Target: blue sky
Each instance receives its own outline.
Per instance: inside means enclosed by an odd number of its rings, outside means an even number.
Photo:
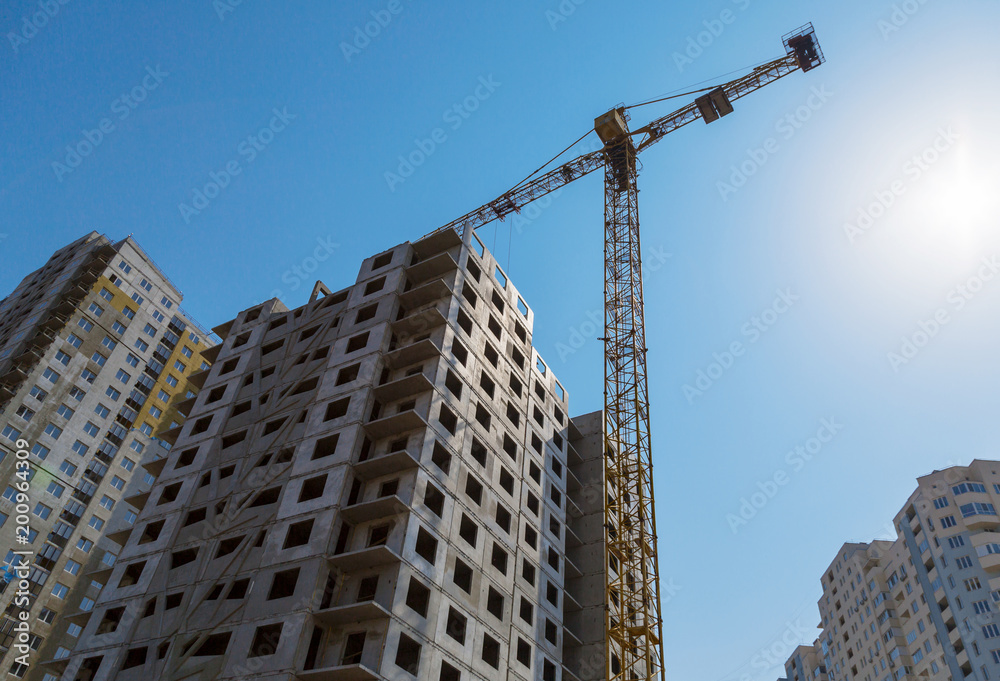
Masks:
[[[829,63],[807,74],[796,73],[736,103],[735,114],[709,126],[696,121],[645,153],[640,177],[654,448],[669,679],[774,679],[789,640],[812,640],[821,572],[843,542],[883,536],[920,474],[976,458],[997,458],[1000,277],[995,277],[998,157],[996,3],[986,0],[848,0],[836,3],[746,0],[678,3],[583,0],[477,3],[371,0],[347,3],[92,3],[70,0],[26,28],[39,3],[10,0],[0,8],[3,120],[0,130],[0,199],[4,293],[58,247],[93,228],[117,239],[132,233],[185,293],[185,308],[210,327],[275,294],[292,307],[306,302],[314,277],[336,289],[353,281],[361,258],[432,230],[500,194],[587,130],[610,107],[660,96],[781,55],[781,35],[812,20]],[[512,232],[510,223],[487,226],[480,232],[536,313],[535,343],[570,392],[575,414],[601,408],[601,347],[589,322],[602,305],[602,185],[598,173],[566,188]],[[237,171],[216,197],[196,203],[195,192],[228,169]],[[633,110],[633,127],[678,107],[683,100]],[[423,147],[428,154],[402,179],[400,159]],[[307,276],[296,274],[316,251],[325,259]],[[356,34],[378,19],[383,23],[366,45]],[[67,149],[90,139],[87,156],[67,159]]]

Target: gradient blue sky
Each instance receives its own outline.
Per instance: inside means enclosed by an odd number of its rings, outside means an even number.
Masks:
[[[976,458],[997,458],[1000,279],[973,282],[966,297],[955,288],[978,276],[982,260],[1000,254],[998,234],[997,2],[988,0],[795,2],[791,0],[711,0],[696,3],[563,1],[477,3],[400,1],[400,10],[360,52],[345,56],[342,45],[390,2],[243,3],[220,15],[219,2],[143,3],[69,1],[27,40],[14,40],[38,2],[10,0],[0,8],[3,124],[0,128],[1,291],[5,293],[56,248],[90,230],[136,238],[185,293],[184,307],[209,327],[276,293],[291,307],[306,301],[314,277],[336,289],[353,281],[360,258],[421,235],[497,196],[591,127],[593,118],[617,103],[643,101],[781,55],[780,35],[812,20],[829,62],[809,74],[797,73],[737,103],[735,114],[708,127],[697,121],[644,154],[640,201],[647,269],[646,293],[661,573],[664,579],[668,679],[775,679],[762,649],[784,658],[783,636],[812,641],[821,572],[844,542],[884,536],[919,474]],[[570,392],[575,414],[601,408],[601,346],[587,322],[602,306],[602,185],[598,174],[567,187],[513,235],[509,224],[489,225],[480,233],[536,312],[535,343]],[[241,171],[200,214],[183,218],[178,206],[234,160]],[[74,171],[59,175],[52,167],[105,118],[114,126]],[[441,142],[412,175],[390,189],[385,175],[435,131]],[[787,483],[735,532],[727,517],[777,474]],[[894,367],[888,356],[938,313],[945,321],[914,357]],[[242,143],[270,122],[275,107],[295,117],[252,160]],[[843,426],[812,460],[800,464],[786,454],[817,434],[824,418]],[[122,95],[142,85],[148,67],[169,74],[122,120]],[[337,244],[307,282],[293,275],[320,243]],[[734,193],[719,187],[755,155],[767,161]],[[880,196],[889,205],[859,234],[844,229]],[[466,118],[445,113],[474,94],[482,79],[495,83]],[[699,56],[679,66],[677,56],[722,16]],[[721,374],[709,365],[736,341],[744,351]],[[677,101],[634,111],[634,126],[678,107]],[[700,395],[684,395],[702,370],[720,376]],[[779,290],[797,297],[793,305],[769,314]],[[774,323],[754,332],[754,318]]]

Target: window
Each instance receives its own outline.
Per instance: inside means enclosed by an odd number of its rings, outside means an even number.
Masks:
[[[70,397],[77,401],[82,401],[86,394],[86,392],[79,388],[75,386],[73,386],[68,393]]]
[[[82,339],[75,335],[71,333],[66,339],[69,344],[76,348],[80,347],[82,343]]]
[[[125,480],[117,476],[113,476],[111,483],[112,487],[118,490],[123,490],[125,485]]]
[[[143,329],[143,333],[152,338],[156,337],[156,328],[150,324],[148,322]]]
[[[45,460],[50,452],[48,448],[40,444],[36,443],[32,448],[31,452],[37,457],[41,460]]]
[[[74,442],[72,447],[73,451],[78,455],[82,457],[86,455],[88,448],[83,442],[78,440]]]
[[[36,505],[32,513],[37,516],[43,520],[47,519],[51,513],[52,509],[40,502],[36,504]]]
[[[449,607],[446,625],[446,634],[464,646],[465,641],[468,618],[462,614],[453,607]]]
[[[43,401],[47,398],[48,393],[40,388],[40,387],[36,385],[31,388],[29,395],[39,401]]]
[[[114,509],[115,502],[112,498],[106,495],[103,495],[100,501],[100,506],[108,510]]]
[[[247,656],[248,658],[274,655],[280,642],[283,623],[280,622],[276,623],[257,627]]]
[[[15,429],[9,425],[4,428],[2,432],[2,436],[12,442],[16,442],[21,436],[21,431]]]
[[[60,376],[59,374],[50,368],[46,368],[41,376],[51,383],[55,383],[59,380]]]
[[[131,296],[131,299],[141,306],[144,302],[144,298],[137,293],[133,293]]]
[[[87,382],[93,384],[98,375],[89,369],[84,369],[81,373],[81,377]]]
[[[28,409],[26,406],[22,405],[16,410],[16,415],[26,422],[31,420],[31,419],[35,414],[34,410]]]
[[[99,531],[104,527],[105,521],[97,516],[92,516],[88,524],[92,528]]]
[[[64,599],[69,591],[69,587],[61,583],[57,582],[54,586],[52,590],[52,595],[57,598]]]
[[[499,642],[488,634],[483,634],[483,642],[481,656],[482,660],[494,668],[499,669],[500,657],[500,646]]]
[[[116,379],[123,384],[127,384],[131,379],[131,375],[123,370],[124,369],[119,369],[116,374]]]
[[[54,440],[58,439],[62,433],[62,429],[59,428],[53,424],[49,423],[46,427],[44,431],[46,435],[47,435]]]
[[[106,396],[110,397],[114,401],[118,401],[121,395],[119,391],[109,386],[106,391]]]
[[[77,562],[72,560],[68,560],[64,567],[64,571],[72,575],[76,576],[81,568],[81,564]]]
[[[110,409],[104,405],[99,403],[95,408],[94,412],[101,418],[107,418],[110,413]]]
[[[431,534],[421,527],[419,528],[415,546],[416,553],[429,562],[434,564],[436,560],[436,554],[438,542]]]
[[[175,360],[174,364],[174,368],[183,373],[187,370],[187,366],[179,360]]]
[[[126,457],[118,464],[128,471],[132,471],[136,462]]]
[[[94,325],[85,318],[80,318],[77,323],[78,327],[82,328],[86,332],[91,331]]]
[[[410,577],[405,603],[410,608],[416,612],[422,617],[427,617],[430,594],[430,589],[425,586],[414,577]]]
[[[119,335],[123,335],[126,331],[126,327],[119,321],[115,321],[112,326],[112,331]]]
[[[174,376],[168,374],[165,380],[168,386],[175,387],[178,385],[178,379]]]
[[[74,410],[62,403],[57,410],[57,414],[63,418],[67,419],[71,419],[74,413]]]
[[[346,639],[341,664],[347,666],[361,664],[366,634],[364,631],[349,634]]]
[[[151,315],[155,320],[161,323],[165,321],[165,315],[158,310],[153,309]]]
[[[84,432],[88,435],[92,437],[97,437],[100,430],[98,426],[92,422],[88,421],[84,427]],[[104,405],[99,405],[99,408],[103,406]],[[105,411],[108,408],[104,407]]]
[[[162,305],[168,309],[172,308],[173,303],[167,298],[162,296],[161,301],[160,301]]]
[[[168,403],[170,399],[170,395],[162,389],[158,393],[157,398],[164,403]]]
[[[57,498],[61,497],[65,489],[63,486],[54,481],[51,481],[48,486],[46,491],[51,495]]]
[[[184,357],[191,358],[193,355],[193,351],[189,348],[186,346],[181,347],[181,352]]]
[[[59,362],[65,366],[68,366],[70,360],[70,356],[66,353],[60,350],[55,354],[55,360]]]
[[[95,317],[100,317],[103,315],[104,309],[100,306],[95,303],[91,303],[88,309]]]
[[[140,282],[139,286],[148,292],[152,290],[152,284],[150,284],[144,277]]]
[[[404,634],[400,634],[394,664],[413,676],[418,676],[419,664],[421,650],[421,646],[416,642]]]
[[[125,274],[129,274],[132,270],[131,266],[127,264],[124,260],[119,262],[118,266]]]
[[[141,352],[145,352],[148,350],[149,346],[147,343],[140,339],[137,339],[133,346]]]

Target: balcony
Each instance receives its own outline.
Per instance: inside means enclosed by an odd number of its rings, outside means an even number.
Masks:
[[[396,472],[400,472],[418,467],[418,457],[406,450],[401,450],[384,454],[353,464],[354,475],[360,480],[365,481]]]
[[[446,230],[435,232],[425,236],[412,244],[414,251],[418,258],[424,259],[456,246],[461,245],[462,241],[461,235],[453,229]]]
[[[161,440],[166,442],[171,446],[175,444],[183,428],[183,424],[182,424],[161,432],[156,436]]]
[[[407,309],[419,307],[423,305],[435,302],[440,299],[451,294],[451,289],[443,279],[434,279],[429,282],[411,289],[401,294],[399,298],[401,305]]]
[[[191,410],[194,406],[198,397],[195,396],[176,403],[174,406],[182,415],[186,417],[190,415]]]
[[[388,368],[396,368],[410,365],[422,360],[437,356],[441,354],[441,348],[430,339],[425,339],[414,343],[394,349],[385,355],[385,361]]]
[[[211,369],[206,369],[194,373],[189,376],[188,377],[189,384],[197,390],[201,390],[203,388]]]
[[[408,511],[410,507],[399,497],[394,495],[382,497],[368,502],[364,502],[341,508],[340,513],[345,520],[353,525],[397,515]]]
[[[123,498],[123,501],[140,511],[144,508],[150,497],[150,492],[146,492]]]
[[[327,559],[331,566],[345,573],[381,566],[396,564],[402,561],[400,556],[387,546],[382,545],[344,553],[328,556]]]
[[[378,681],[384,678],[362,664],[348,665],[301,671],[296,673],[296,678],[300,681]]]
[[[420,373],[409,376],[377,386],[373,391],[376,398],[383,403],[388,403],[429,391],[433,389],[433,384],[424,374]]]
[[[428,424],[424,418],[413,409],[372,421],[363,425],[367,433],[375,440],[389,437],[420,428],[426,428]]]
[[[329,608],[315,612],[312,615],[319,621],[328,626],[342,626],[360,623],[378,619],[388,619],[391,615],[387,609],[374,601],[367,601]]]
[[[128,527],[123,529],[112,532],[105,535],[111,541],[124,547],[132,533],[134,527]]]
[[[407,313],[405,317],[391,323],[392,331],[400,336],[408,336],[426,332],[446,324],[447,320],[436,304],[435,305]]]
[[[167,461],[167,457],[161,457],[148,461],[146,461],[141,464],[148,472],[157,477],[161,474]]]

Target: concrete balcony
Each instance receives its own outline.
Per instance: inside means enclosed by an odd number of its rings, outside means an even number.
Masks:
[[[411,289],[401,294],[399,298],[401,305],[407,309],[413,309],[436,301],[451,294],[451,289],[443,279],[433,279],[427,283]]]
[[[993,515],[985,515],[977,514],[964,518],[966,527],[973,530],[984,529],[993,529],[1000,526],[1000,517]]]
[[[1000,554],[992,553],[979,557],[979,562],[983,569],[989,572],[1000,572]]]
[[[195,396],[176,403],[175,406],[179,413],[186,417],[189,415],[197,400],[197,396]]]
[[[448,321],[437,305],[433,305],[409,313],[404,317],[391,323],[392,331],[399,336],[409,336],[424,332],[428,332],[445,324]]]
[[[142,467],[155,476],[159,476],[162,472],[167,461],[167,457],[161,457],[149,461],[143,462]]]
[[[134,507],[140,511],[144,508],[150,497],[150,491],[146,492],[123,498],[124,502]]]
[[[348,522],[355,525],[400,514],[409,511],[408,505],[398,496],[393,495],[341,508],[340,515]]]
[[[367,622],[374,620],[390,618],[391,614],[384,606],[374,601],[368,601],[333,607],[314,612],[313,617],[327,626],[342,626]]]
[[[106,535],[109,540],[122,546],[125,546],[133,531],[134,527],[129,527],[113,532],[111,532]]]
[[[296,673],[296,678],[300,681],[380,681],[383,677],[365,666],[359,665],[348,665],[301,671]]]
[[[410,365],[422,360],[437,356],[441,354],[441,348],[430,339],[426,339],[421,341],[398,348],[386,354],[385,359],[386,365],[390,368],[396,368]]]
[[[409,470],[418,466],[418,457],[406,450],[391,452],[357,462],[353,466],[353,472],[358,479],[365,481],[379,477],[387,474]]]
[[[222,348],[222,344],[220,343],[204,350],[201,353],[202,358],[206,361],[210,363],[214,363],[217,359],[220,353]]]
[[[383,403],[388,403],[433,390],[433,384],[425,374],[419,373],[377,386],[373,391],[376,398]]]
[[[183,424],[157,433],[157,438],[166,442],[172,446],[175,444],[183,428]]]
[[[189,384],[199,391],[203,388],[211,369],[205,369],[196,372],[188,376]]]
[[[346,573],[368,568],[401,563],[401,557],[389,547],[382,545],[344,553],[328,556],[327,560],[332,566]]]
[[[448,229],[427,235],[412,244],[414,251],[419,259],[425,259],[431,256],[459,245],[462,243],[462,237],[453,229]]]
[[[413,409],[402,412],[378,419],[364,424],[364,428],[374,440],[390,437],[419,428],[426,428],[428,424],[424,418]]]

